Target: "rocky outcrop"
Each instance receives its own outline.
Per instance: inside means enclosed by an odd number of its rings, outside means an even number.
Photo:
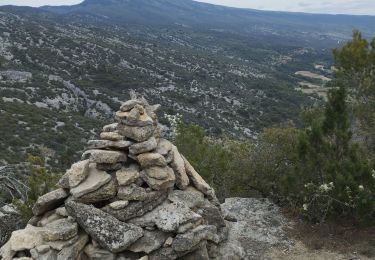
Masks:
[[[58,189],[40,197],[33,208],[34,218],[25,229],[13,232],[9,240],[0,250],[0,255],[4,260],[13,259],[75,259],[102,259],[106,260],[127,259],[157,260],[174,259],[215,259],[221,244],[226,240],[226,225],[223,214],[218,204],[214,191],[199,175],[173,144],[161,138],[156,113],[159,106],[150,106],[145,99],[134,99],[124,103],[116,114],[116,123],[104,127],[99,140],[91,140],[82,156],[82,160],[72,165],[58,183]]]
[[[218,254],[216,259],[229,260],[237,260],[280,259],[268,257],[268,253],[273,249],[279,248],[284,253],[288,251],[292,246],[293,242],[284,230],[294,224],[286,219],[281,212],[278,206],[266,199],[246,198],[228,198],[221,206],[225,219],[229,219],[232,221],[225,221],[228,229],[228,239],[214,252]],[[311,259],[313,258],[294,258],[292,259]],[[206,248],[211,249],[211,245]],[[288,259],[286,254],[284,259]]]

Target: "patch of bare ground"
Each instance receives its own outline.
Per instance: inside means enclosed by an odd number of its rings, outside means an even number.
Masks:
[[[266,259],[289,260],[364,260],[375,259],[375,227],[360,227],[351,223],[332,223],[321,225],[310,225],[300,220],[293,219],[294,225],[288,228],[287,233],[289,238],[295,241],[294,245],[287,250],[275,248],[270,250],[267,255]]]

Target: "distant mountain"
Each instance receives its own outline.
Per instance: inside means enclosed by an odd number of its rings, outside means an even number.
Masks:
[[[42,9],[65,14],[88,14],[103,17],[107,19],[118,23],[129,24],[158,25],[168,26],[178,25],[201,29],[227,30],[242,33],[247,33],[262,32],[266,34],[297,36],[302,39],[307,36],[319,40],[323,37],[330,37],[336,40],[347,39],[354,27],[360,30],[365,34],[370,36],[375,34],[375,16],[330,15],[263,11],[225,7],[188,0],[86,0],[80,4],[72,6],[48,6],[42,7]]]

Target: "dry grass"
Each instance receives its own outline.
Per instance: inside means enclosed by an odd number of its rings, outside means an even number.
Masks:
[[[375,227],[360,227],[350,223],[332,223],[321,225],[309,225],[299,220],[295,220],[295,226],[288,231],[290,237],[297,241],[301,241],[308,250],[319,252],[333,252],[340,255],[350,257],[346,259],[375,259]]]

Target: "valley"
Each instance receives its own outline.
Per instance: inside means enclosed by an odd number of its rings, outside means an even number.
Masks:
[[[157,16],[161,23],[154,23],[156,1],[147,1],[150,20],[139,21],[133,16],[104,16],[96,13],[113,11],[116,7],[141,12],[134,2],[129,2],[130,6],[118,6],[117,2],[96,2],[91,0],[77,6],[60,8],[45,7],[37,9],[33,8],[5,6],[0,8],[0,129],[3,134],[0,138],[0,149],[7,152],[0,153],[0,165],[16,164],[24,160],[27,153],[39,154],[49,159],[49,164],[62,170],[79,155],[79,148],[89,139],[98,135],[94,126],[107,121],[121,102],[128,99],[131,90],[144,96],[153,103],[161,103],[166,114],[182,114],[184,121],[201,125],[213,135],[227,134],[235,138],[255,138],[263,128],[277,125],[290,119],[299,125],[299,112],[304,107],[323,102],[319,81],[328,81],[327,73],[315,68],[320,63],[332,66],[331,48],[336,47],[338,41],[350,37],[349,25],[337,26],[341,18],[334,22],[330,16],[324,16],[330,24],[327,31],[312,33],[319,24],[306,24],[297,30],[291,26],[278,30],[277,19],[285,23],[287,19],[282,13],[260,12],[257,17],[252,10],[236,22],[232,18],[243,11],[230,8],[218,9],[218,7],[189,1],[163,1],[161,8],[169,14],[164,17]],[[198,8],[197,17],[207,14],[200,26],[186,19],[193,8]],[[369,19],[360,17],[352,23],[362,27],[368,35],[373,29],[363,22]],[[231,17],[221,23],[213,16],[225,12]],[[171,10],[180,10],[181,17],[171,17]],[[252,21],[252,25],[242,31],[240,24]],[[167,124],[164,114],[159,116],[161,123]],[[290,30],[289,35],[281,32],[286,28]],[[293,15],[292,20],[302,18]],[[300,84],[302,91],[296,90]],[[106,8],[98,9],[102,4]],[[184,22],[177,23],[176,18]]]

